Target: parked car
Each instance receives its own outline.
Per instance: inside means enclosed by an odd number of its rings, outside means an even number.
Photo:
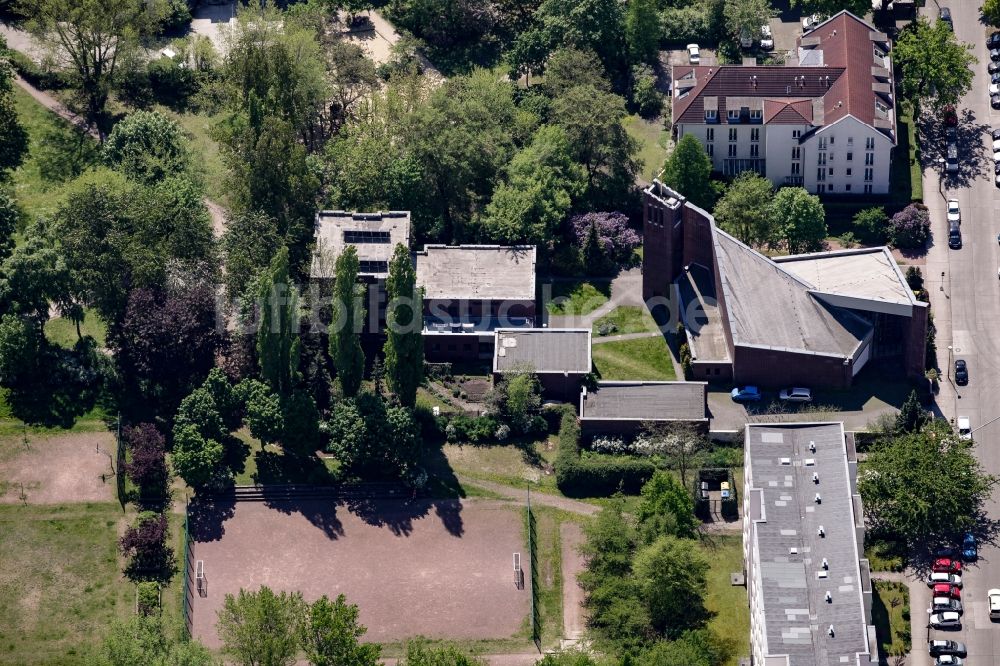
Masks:
[[[946,640],[933,640],[928,643],[929,656],[936,657],[946,655],[960,656],[964,657],[967,653],[966,645],[958,641]]]
[[[945,126],[945,134],[946,140],[950,143],[955,143],[957,140],[957,128],[954,126]]]
[[[993,83],[997,83],[1000,79],[1000,72],[991,72],[990,75],[990,82]]]
[[[965,663],[963,658],[952,655],[943,655],[935,659],[934,666],[963,666]]]
[[[731,394],[731,399],[735,402],[752,402],[761,400],[761,395],[759,389],[755,386],[746,386],[741,388],[739,387],[732,389]]]
[[[947,611],[951,611],[959,613],[963,613],[963,609],[961,601],[947,597],[933,597],[931,605],[932,611],[936,612]]]
[[[958,122],[957,114],[954,105],[947,105],[943,107],[942,115],[945,126],[956,126]]]
[[[812,400],[811,391],[809,388],[797,387],[786,389],[782,389],[779,393],[779,399],[783,401],[794,402],[809,402]]]
[[[1000,186],[1000,172],[997,172],[995,176],[995,183],[999,188]]]
[[[700,52],[698,44],[688,44],[686,48],[688,53],[689,64],[696,65],[700,65]]]
[[[947,219],[949,223],[954,222],[961,223],[960,206],[957,199],[949,199],[947,202]]]
[[[972,533],[968,532],[963,536],[962,549],[962,557],[967,562],[972,562],[978,560],[978,555],[977,542],[975,537]],[[971,438],[971,433],[968,437]]]
[[[996,61],[1000,60],[1000,48],[993,48],[989,50],[989,56],[992,61]]]
[[[927,582],[928,586],[932,586],[936,584],[949,584],[960,588],[964,586],[960,575],[942,572],[934,572],[929,575]]]
[[[955,359],[955,382],[959,385],[967,385],[969,381],[969,375],[966,361],[963,359]]]
[[[1000,128],[994,128],[991,133],[991,137],[994,141],[1000,139]]]
[[[820,16],[817,14],[812,14],[814,15],[803,17],[801,22],[804,33],[813,30],[820,22]]]
[[[951,13],[950,8],[946,7],[940,7],[938,15],[938,20],[942,21],[948,24],[948,27],[953,30],[953,25]]]
[[[988,72],[991,74],[1000,71],[1000,63],[996,62],[990,62],[988,65]]]
[[[1000,109],[1000,95],[993,95],[990,99],[991,107],[995,109]]]
[[[932,586],[932,596],[936,598],[941,597],[957,599],[961,599],[961,589],[955,586],[945,583],[940,583]]]
[[[995,31],[991,33],[987,39],[986,44],[988,48],[996,48],[1000,47],[1000,31]]]
[[[957,629],[961,628],[961,615],[953,611],[943,611],[945,612],[931,614],[929,619],[931,626],[937,629]]]
[[[761,26],[761,35],[760,46],[762,50],[772,50],[774,46],[773,38],[770,26],[767,24]]]
[[[932,572],[938,573],[942,572],[945,573],[960,574],[962,570],[962,564],[960,560],[949,558],[936,558],[932,566]]]
[[[991,82],[988,90],[991,97],[994,95],[1000,94],[1000,84],[995,82]]]
[[[989,616],[991,620],[1000,620],[1000,589],[989,589],[988,594]]]
[[[949,223],[948,247],[952,249],[960,249],[963,244],[960,228],[958,223]]]
[[[971,431],[971,426],[969,417],[965,416],[959,416],[957,420],[958,431],[960,439],[967,440],[972,440]]]

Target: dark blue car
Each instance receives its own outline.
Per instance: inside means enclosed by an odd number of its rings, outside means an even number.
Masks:
[[[746,387],[732,389],[731,394],[731,399],[735,402],[753,402],[761,400],[761,395],[759,389],[755,386],[744,386]]]
[[[978,556],[976,539],[972,533],[966,533],[963,538],[962,546],[961,550],[963,559],[968,562],[976,560]]]

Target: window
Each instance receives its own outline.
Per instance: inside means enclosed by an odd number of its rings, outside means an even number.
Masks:
[[[736,156],[737,150],[736,151],[737,147],[736,144],[729,144],[728,147],[728,156],[732,158]]]
[[[868,166],[872,166],[874,163],[874,153],[866,153],[865,160],[865,165]]]
[[[369,274],[376,273],[386,273],[388,270],[388,261],[366,260],[359,260],[359,273]]]
[[[867,137],[866,139],[866,143],[865,148],[870,151],[874,150],[875,140],[874,142],[874,137]]]
[[[755,158],[759,157],[759,144],[753,143],[750,147],[750,157]]]
[[[737,141],[738,133],[738,132],[737,128],[730,128],[729,131],[729,141]]]
[[[847,140],[847,144],[848,146],[852,146],[853,144],[853,137],[848,137]]]
[[[826,179],[826,170],[823,168],[818,168],[817,171],[817,181],[825,181]]]
[[[852,161],[853,159],[853,152],[848,152],[846,157],[847,161]]]
[[[800,162],[793,162],[791,166],[791,171],[792,175],[798,175],[800,174],[800,170],[801,164]]]
[[[851,186],[850,184],[846,184],[845,187],[845,192],[850,192],[851,190]]]
[[[835,137],[836,136],[831,136],[829,139],[829,143],[831,146],[834,145]]]
[[[887,115],[889,111],[889,107],[883,103],[876,99],[876,106],[877,112],[883,116]]]
[[[706,131],[706,139],[709,143],[710,142],[714,141],[714,128],[707,128]]]
[[[835,153],[831,152],[829,154],[829,159],[832,163],[834,161],[835,157]]]
[[[740,112],[739,109],[727,109],[727,118],[729,122],[734,122],[739,120],[739,116]]]
[[[759,137],[760,129],[758,128],[752,128],[751,131],[751,135],[750,140],[753,142],[757,142],[759,141]]]
[[[827,161],[827,154],[824,152],[818,154],[818,164],[821,165],[826,165]]]
[[[830,176],[833,176],[834,172],[834,170],[832,167],[828,169],[828,172]]]
[[[706,148],[707,154],[710,158],[714,157],[714,144],[709,144]]]
[[[864,182],[873,182],[873,168],[865,168],[864,175]]]
[[[717,122],[717,109],[705,109],[705,118],[707,122]]]
[[[864,187],[864,193],[867,194],[871,194],[872,192],[872,185],[870,184],[865,184]]]
[[[825,193],[826,189],[826,185],[823,183],[821,183],[817,185],[817,192],[820,193]]]
[[[795,139],[799,139],[801,136],[801,130],[793,130],[792,134],[792,138]]]
[[[762,121],[762,109],[750,109],[750,121]]]
[[[386,231],[356,230],[346,230],[343,232],[344,238],[344,242],[348,244],[386,244],[390,243],[390,233]]]
[[[819,139],[819,150],[826,150],[827,146],[827,140],[824,136]]]
[[[792,148],[792,159],[795,160],[801,159],[801,148],[797,146],[796,146]]]
[[[852,177],[852,170],[851,168],[847,168],[846,171],[846,176],[850,177],[851,175]]]

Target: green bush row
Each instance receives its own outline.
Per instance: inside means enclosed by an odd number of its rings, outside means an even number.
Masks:
[[[559,433],[559,451],[554,465],[558,487],[564,495],[572,497],[590,497],[609,496],[619,491],[629,494],[637,494],[655,472],[655,466],[647,460],[620,457],[581,458],[579,449],[581,430],[574,410],[568,405],[562,416]]]
[[[10,50],[10,61],[15,71],[24,79],[33,86],[42,90],[60,90],[71,86],[68,76],[63,72],[51,70],[36,63],[28,56],[15,50]]]

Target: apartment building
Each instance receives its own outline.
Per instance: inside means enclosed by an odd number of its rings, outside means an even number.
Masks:
[[[676,138],[691,134],[700,141],[711,159],[715,171],[729,176],[750,170],[765,176],[776,186],[800,186],[816,194],[865,195],[888,193],[891,150],[898,140],[889,37],[845,9],[799,38],[796,48],[784,65],[757,65],[753,58],[740,65],[685,65],[672,67],[673,125]]]

